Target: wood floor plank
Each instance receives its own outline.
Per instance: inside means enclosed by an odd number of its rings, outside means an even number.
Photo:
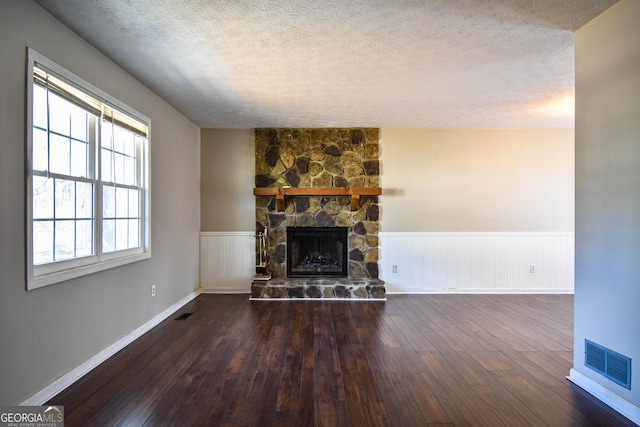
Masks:
[[[330,308],[329,303],[323,302],[314,309],[314,374],[315,396],[315,402],[329,401],[333,402],[337,401],[344,402],[345,399],[343,382],[337,346],[333,326],[330,315]]]
[[[376,387],[372,369],[365,349],[362,340],[372,340],[371,334],[363,332],[371,328],[359,326],[367,323],[367,316],[359,309],[361,305],[332,304],[331,309],[340,364],[343,377],[346,400],[350,423],[352,425],[383,426],[388,424],[387,415],[384,403]]]
[[[249,301],[245,295],[201,295],[47,403],[65,406],[65,426],[109,425],[132,426],[330,426],[334,427],[387,426],[597,426],[626,427],[635,425],[565,379],[573,362],[573,297],[569,295],[389,295],[387,302],[303,301]],[[184,320],[174,320],[181,313],[193,313]]]
[[[370,378],[364,378],[360,375],[353,373],[345,373],[343,377],[345,392],[345,400],[347,407],[347,411],[349,418],[349,424],[357,426],[384,426],[387,422],[387,416],[384,404],[379,397],[375,389],[375,385]]]
[[[486,406],[490,408],[492,412],[496,415],[505,426],[512,427],[533,427],[543,425],[543,422],[531,411],[527,408],[520,405],[513,406],[509,398],[498,392],[495,388],[488,386],[473,386],[474,391]]]
[[[271,424],[274,416],[277,403],[278,394],[288,343],[290,338],[292,310],[293,306],[289,306],[287,310],[277,310],[272,326],[263,344],[258,352],[258,357],[253,364],[256,371],[245,398],[241,400],[235,412],[231,414],[231,419],[237,419],[244,415],[245,419],[244,425],[251,425],[262,426]]]
[[[296,422],[299,414],[303,409],[302,381],[303,377],[303,360],[305,349],[305,331],[308,331],[307,325],[310,325],[309,318],[301,313],[302,305],[295,305],[295,311],[296,315],[292,320],[289,341],[283,367],[282,376],[277,396],[275,420],[278,425],[285,425]],[[312,398],[309,402],[313,406]]]
[[[468,384],[475,382],[466,378],[471,370],[459,370],[460,365],[464,363],[461,358],[453,358],[455,352],[449,352],[444,355],[439,352],[423,353],[423,362],[429,367],[428,374],[423,372],[422,376],[429,379],[430,388],[433,388],[437,383],[440,387],[437,396],[447,395],[447,399],[468,422],[472,422],[476,425],[496,426],[503,425],[498,416],[478,399],[475,393],[475,386]],[[481,385],[484,380],[480,380]]]
[[[577,417],[574,408],[569,405],[560,404],[559,400],[551,387],[541,387],[539,382],[525,373],[521,375],[514,375],[502,378],[502,383],[506,386],[507,390],[516,396],[535,412],[537,416],[541,418],[546,425],[579,426],[584,426],[584,419]],[[566,387],[570,386],[566,383]]]

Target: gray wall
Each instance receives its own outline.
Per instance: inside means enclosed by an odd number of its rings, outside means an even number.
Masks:
[[[640,407],[640,376],[638,372],[640,357],[640,91],[640,41],[637,28],[640,17],[640,3],[636,0],[622,0],[576,33],[576,235],[574,368],[581,373],[635,405]],[[632,358],[632,390],[627,390],[602,377],[584,366],[584,342],[586,338]]]
[[[2,203],[0,220],[0,404],[15,404],[24,400],[146,322],[179,300],[195,291],[198,285],[198,266],[200,130],[163,101],[30,0],[3,0],[0,15],[0,192]],[[25,66],[27,45],[151,118],[152,259],[27,292],[25,288],[25,186],[24,182],[25,140]],[[157,297],[150,297],[150,284],[157,284]]]
[[[255,199],[253,192],[255,177],[255,133],[253,129],[202,129],[201,134],[201,231],[253,231],[255,227]]]

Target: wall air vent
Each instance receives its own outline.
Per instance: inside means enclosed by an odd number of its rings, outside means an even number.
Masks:
[[[631,389],[631,359],[618,353],[606,348],[591,341],[585,339],[585,365],[601,374],[612,381],[628,389]]]

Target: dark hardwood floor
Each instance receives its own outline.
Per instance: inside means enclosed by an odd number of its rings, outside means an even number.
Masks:
[[[247,295],[202,295],[48,402],[65,406],[65,426],[344,426],[630,426],[635,425],[565,379],[572,365],[573,295],[390,295],[387,302],[311,301],[248,301]],[[173,320],[185,312],[194,313],[184,320]]]

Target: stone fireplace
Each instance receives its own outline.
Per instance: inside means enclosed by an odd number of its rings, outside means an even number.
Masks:
[[[252,298],[330,298],[385,299],[384,283],[378,278],[378,241],[380,209],[378,198],[380,183],[379,144],[379,130],[368,128],[334,128],[330,129],[257,129],[255,133],[255,161],[256,233],[266,233],[266,267],[271,280],[255,280],[252,284]],[[297,265],[291,265],[294,247],[289,240],[296,230],[304,235],[321,229],[338,230],[346,236],[342,253],[336,253],[342,264],[339,272],[333,267],[320,271],[312,271],[323,264],[333,262],[325,258],[324,249],[336,247],[337,234],[317,242],[318,250],[307,250],[307,261],[296,259]]]

